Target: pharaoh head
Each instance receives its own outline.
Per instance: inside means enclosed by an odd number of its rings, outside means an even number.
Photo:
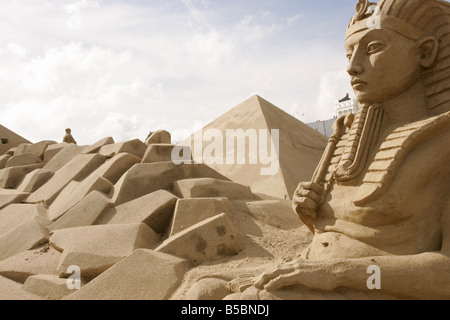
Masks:
[[[415,85],[419,85],[424,91],[428,112],[434,114],[450,110],[450,3],[439,0],[383,0],[377,3],[373,3],[366,0],[360,0],[356,7],[356,14],[351,20],[346,33],[346,48],[349,60],[348,71],[351,77],[352,85],[358,100],[364,104],[382,103],[410,90]]]

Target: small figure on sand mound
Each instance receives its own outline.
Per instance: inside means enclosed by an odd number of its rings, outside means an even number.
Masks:
[[[73,137],[71,133],[71,129],[69,128],[65,129],[66,133],[63,139],[63,142],[71,144],[77,144],[76,140]]]

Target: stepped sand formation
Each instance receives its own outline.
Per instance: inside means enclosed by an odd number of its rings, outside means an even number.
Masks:
[[[144,142],[138,139],[116,143],[111,136],[87,146],[47,141],[35,143],[23,143],[5,152],[0,159],[0,299],[54,299],[144,299],[155,300],[212,298],[221,299],[233,293],[223,278],[213,278],[209,293],[196,286],[197,279],[207,275],[227,273],[231,280],[238,270],[253,269],[287,256],[294,256],[306,246],[311,238],[307,229],[292,210],[291,201],[283,196],[292,188],[294,181],[285,175],[305,165],[304,176],[311,175],[325,140],[272,105],[258,96],[254,96],[215,122],[223,127],[250,129],[275,128],[281,124],[290,129],[279,134],[288,142],[280,146],[280,171],[270,180],[261,180],[258,166],[243,166],[235,171],[231,169],[213,168],[201,163],[174,164],[171,159],[172,144],[168,132],[157,131]],[[231,179],[248,170],[241,183]],[[261,192],[256,194],[249,184]],[[286,159],[293,156],[298,159]]]
[[[173,145],[168,132],[151,132],[144,143],[138,139],[116,143],[113,138],[106,138],[90,146],[44,141],[35,144],[23,143],[0,156],[0,299],[82,299],[216,300],[401,299],[450,299],[450,148],[450,67],[450,2],[440,0],[382,0],[377,3],[359,0],[347,30],[345,44],[349,60],[347,71],[361,107],[357,114],[343,115],[335,121],[333,134],[325,146],[322,138],[258,96],[252,97],[195,135],[193,150],[185,147],[181,158],[179,145]],[[227,142],[242,139],[232,148],[223,149],[224,130]],[[224,166],[223,158],[236,161],[237,166]],[[267,177],[266,165],[276,169]],[[287,197],[297,182],[292,201]]]

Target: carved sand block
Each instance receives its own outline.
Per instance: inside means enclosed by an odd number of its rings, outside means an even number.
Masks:
[[[35,249],[24,251],[0,262],[0,275],[19,282],[24,283],[28,277],[35,275],[55,275],[61,254],[60,252],[53,248],[47,243]]]
[[[216,197],[226,197],[232,200],[253,200],[254,198],[253,194],[248,186],[243,185],[229,181],[219,180],[211,178],[196,178],[192,179],[188,179],[177,181],[174,185],[174,192],[182,198],[193,198]]]
[[[51,205],[49,209],[49,215],[50,219],[55,221],[74,206],[92,191],[99,191],[108,196],[112,195],[114,188],[113,184],[131,167],[135,164],[140,162],[140,159],[133,155],[126,153],[121,153],[108,160],[96,170],[81,182],[71,181],[61,192]]]
[[[90,300],[94,299],[109,300],[168,300],[180,284],[190,264],[187,261],[171,255],[144,249],[138,249],[93,280],[76,292],[66,297],[67,300]]]
[[[0,261],[24,251],[32,249],[48,241],[49,237],[49,233],[47,228],[51,221],[39,215],[36,215],[25,220],[17,227],[8,233],[1,236],[0,239]]]
[[[48,163],[46,169],[50,169],[56,171],[64,166],[68,162],[81,152],[83,148],[79,146],[66,143],[59,143],[57,144],[49,145],[44,153],[44,162]],[[57,158],[56,156],[61,152],[61,153]]]
[[[62,168],[56,172],[54,176],[44,185],[29,196],[27,200],[28,203],[35,203],[43,201],[49,205],[68,184],[72,181],[81,181],[104,163],[106,159],[105,157],[98,154],[94,154],[90,155],[78,155],[71,161]]]
[[[14,189],[19,185],[26,175],[35,170],[43,167],[45,163],[39,163],[37,164],[23,165],[19,166],[11,167],[0,170],[0,188]]]
[[[27,149],[33,144],[29,143],[23,143],[18,146],[17,147],[14,152],[13,156],[21,155],[27,152]]]
[[[57,272],[59,276],[64,277],[72,275],[67,272],[68,266],[75,265],[80,268],[82,277],[86,279],[93,279],[113,265],[139,248],[145,248],[150,249],[155,247],[160,241],[160,236],[145,224],[139,223],[135,224],[107,225],[82,227],[57,230],[50,236],[50,244],[62,253]]]
[[[37,143],[35,143],[29,146],[28,147],[26,150],[27,153],[32,153],[34,154],[42,160],[44,159],[45,152],[50,145],[53,145],[58,143],[55,141],[49,141],[45,140],[47,141],[41,141]]]
[[[168,228],[173,215],[174,209],[178,198],[168,191],[160,190],[115,207],[108,210],[100,220],[99,224],[103,223],[114,224],[140,223],[141,222],[146,224],[159,234],[164,234]]]
[[[142,159],[147,147],[143,142],[138,139],[133,139],[135,140],[128,141],[112,144],[106,145],[100,148],[99,153],[100,154],[105,156],[111,158],[120,153],[129,153],[134,155]]]
[[[11,204],[16,203],[20,203],[24,201],[30,194],[30,193],[14,190],[4,189],[0,189],[0,209],[1,209]]]
[[[169,238],[180,232],[192,226],[205,220],[216,216],[222,213],[226,213],[231,217],[233,212],[233,207],[228,198],[198,198],[196,199],[179,199],[176,205],[170,231]]]
[[[13,230],[19,226],[25,221],[37,215],[39,216],[46,217],[47,210],[41,205],[37,204],[12,204],[0,210],[0,236],[8,233]]]
[[[6,155],[14,156],[15,153],[17,149],[17,147],[13,147],[11,148],[7,151],[3,154]]]
[[[42,163],[42,159],[34,154],[32,153],[27,153],[29,152],[11,157],[8,161],[6,165],[6,168],[10,167],[19,166],[38,164]]]
[[[142,159],[142,163],[151,163],[168,161],[172,161],[172,152],[175,147],[175,145],[171,144],[152,144],[147,147],[147,148],[145,153]]]
[[[41,274],[37,275],[31,276],[24,282],[23,289],[31,293],[39,296],[47,300],[60,300],[73,292],[73,290],[69,289],[67,285],[67,279],[62,279],[57,276],[53,275],[44,275]],[[84,281],[81,281],[80,285],[84,285]]]
[[[22,288],[22,284],[16,282],[12,280],[6,278],[0,275],[0,295],[3,299],[8,300],[15,300],[19,301],[20,300],[27,301],[40,300],[44,300],[43,298],[37,295],[31,293]]]
[[[55,221],[75,206],[93,191],[98,191],[109,197],[112,195],[114,188],[113,184],[132,166],[141,160],[135,156],[127,153],[122,153],[117,155],[113,158],[107,161],[81,182],[71,181],[61,192],[50,206],[49,211],[49,216],[51,220]],[[103,211],[97,211],[101,208],[94,205],[95,210],[90,214],[86,214],[86,219],[82,219],[83,223],[90,221],[94,217],[99,217]],[[100,199],[99,205],[104,206],[104,201]],[[72,212],[71,218],[79,210]],[[85,204],[77,209],[83,208]],[[95,220],[88,224],[92,224]]]
[[[20,184],[18,185],[17,190],[24,192],[32,193],[38,189],[50,180],[54,176],[55,172],[51,170],[45,169],[36,169],[26,175]]]
[[[100,140],[92,145],[85,148],[82,152],[82,154],[85,154],[98,153],[103,146],[110,145],[115,143],[114,139],[111,137],[107,137]]]
[[[107,195],[111,193],[114,187],[109,181],[93,174],[81,182],[71,181],[61,192],[52,203],[49,207],[48,214],[49,219],[55,221],[62,216],[79,202],[90,193],[94,191],[97,191]]]
[[[179,233],[163,242],[156,250],[162,252],[170,254],[189,260],[194,266],[208,261],[213,261],[238,254],[242,248],[239,232],[237,230],[226,213],[222,213],[214,217],[205,220]]]
[[[96,222],[112,205],[110,199],[103,193],[95,190],[91,192],[76,204],[61,217],[49,226],[49,231],[54,231],[54,230],[94,225]]]
[[[135,164],[140,162],[140,159],[133,155],[126,153],[121,153],[108,160],[96,170],[76,186],[76,181],[73,182],[70,189],[68,185],[57,198],[54,202],[58,202],[58,205],[52,204],[50,208],[52,219],[56,219],[63,214],[78,202],[85,196],[94,190],[99,191],[107,195],[112,194],[114,188],[113,183],[116,183],[119,178]]]
[[[116,184],[117,182],[122,176],[125,173],[133,166],[138,163],[142,160],[136,156],[129,153],[119,153],[112,158],[106,161],[101,167],[96,170],[93,174],[104,178],[111,182],[112,184]]]
[[[147,138],[145,142],[146,145],[159,144],[171,144],[171,135],[168,131],[162,130],[157,130],[159,131],[152,132]]]
[[[262,201],[234,201],[233,204],[242,211],[247,212],[257,219],[265,223],[266,224],[279,229],[288,230],[296,229],[301,227],[304,225],[298,217],[293,211],[291,201],[287,200],[264,200]]]
[[[8,161],[12,156],[8,154],[5,154],[0,156],[0,169],[4,169],[6,166],[6,164]]]
[[[191,177],[212,177],[218,179],[227,179],[212,169],[204,165],[176,165],[172,162],[159,162],[161,163],[141,164],[137,164],[127,171],[115,185],[115,193],[113,197],[113,204],[117,206],[145,195],[163,189],[171,190],[174,182]]]

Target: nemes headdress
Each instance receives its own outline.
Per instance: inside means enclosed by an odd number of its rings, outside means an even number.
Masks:
[[[356,7],[356,14],[350,21],[346,34],[346,39],[355,34],[372,29],[390,30],[412,41],[417,41],[425,37],[431,36],[438,40],[439,46],[436,60],[432,66],[422,70],[422,78],[427,101],[427,107],[430,119],[450,111],[450,2],[438,0],[384,0],[374,3],[367,0],[360,0]],[[344,149],[334,174],[335,178],[339,181],[354,181],[363,171],[367,163],[370,151],[376,144],[384,116],[384,111],[381,104],[362,105],[356,116],[355,120],[348,135],[348,142]],[[386,174],[376,172],[378,176],[382,176],[383,181],[392,177],[394,171],[391,167]],[[375,184],[377,188],[385,183]],[[369,177],[372,182],[377,179]],[[367,194],[376,194],[371,191]],[[395,157],[394,162],[399,160]]]
[[[423,72],[424,83],[426,90],[428,108],[431,114],[438,114],[450,110],[450,3],[442,0],[383,0],[376,3],[365,0],[359,0],[356,9],[356,14],[351,20],[347,29],[346,35],[346,39],[353,34],[371,29],[381,29],[390,30],[399,34],[411,40],[416,41],[427,36],[434,36],[439,42],[439,49],[437,58],[435,64],[431,67]]]

